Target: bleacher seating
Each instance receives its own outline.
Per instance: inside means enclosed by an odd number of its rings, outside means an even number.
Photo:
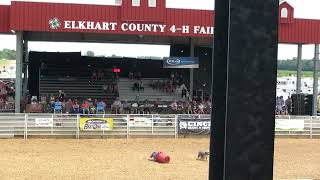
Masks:
[[[75,59],[68,62],[61,62],[62,60],[59,61],[49,60],[46,61],[47,69],[47,73],[40,76],[39,89],[39,95],[53,95],[57,96],[59,90],[62,90],[67,96],[67,98],[78,99],[80,100],[89,98],[94,99],[105,99],[109,105],[113,102],[117,94],[112,92],[106,93],[103,91],[102,86],[105,84],[109,84],[113,83],[112,76],[112,67],[109,67],[104,64],[97,61],[86,61],[83,59]],[[91,81],[91,77],[93,69],[103,69],[105,78],[102,80],[95,80]]]
[[[166,102],[170,102],[174,99],[178,101],[182,101],[184,99],[182,98],[181,97],[181,88],[178,87],[175,92],[171,95],[167,93],[157,89],[152,89],[149,85],[152,81],[156,81],[158,80],[162,81],[164,79],[154,78],[143,78],[142,81],[144,85],[144,91],[134,91],[132,90],[133,84],[135,81],[127,78],[120,78],[119,83],[118,81],[119,92],[119,96],[120,100],[125,101],[125,100],[130,101],[134,101],[136,98],[136,96],[139,96],[139,100],[142,101],[147,100],[151,101],[155,101],[159,98],[161,99],[159,100]]]

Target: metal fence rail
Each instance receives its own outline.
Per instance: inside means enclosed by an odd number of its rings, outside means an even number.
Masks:
[[[197,119],[210,119],[210,115],[159,115],[160,114],[146,115],[139,114],[133,115],[123,114],[119,115],[101,114],[89,115],[57,114],[22,114],[2,113],[0,116],[0,138],[22,138],[26,139],[32,137],[46,138],[53,137],[57,138],[61,137],[66,138],[95,138],[118,137],[122,138],[143,137],[172,137],[177,138],[179,135],[179,118],[194,120]],[[276,122],[286,122],[288,123],[297,121],[302,122],[302,128],[296,129],[280,129],[276,128],[275,135],[279,137],[298,136],[310,138],[320,138],[320,117],[302,116],[276,116]],[[113,126],[112,130],[103,130],[90,129],[84,130],[80,128],[80,121],[82,117],[91,118],[110,118],[113,122]],[[52,122],[50,126],[45,126],[37,124],[36,122],[37,118],[52,119]]]

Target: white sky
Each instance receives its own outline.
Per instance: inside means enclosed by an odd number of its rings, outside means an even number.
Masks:
[[[84,52],[89,51],[94,51],[96,55],[106,55],[106,56],[114,54],[121,56],[159,56],[161,57],[168,56],[169,50],[169,46],[159,46],[151,45],[153,46],[135,45],[113,44],[80,43],[75,44],[73,43],[63,43],[31,42],[29,45],[29,50],[38,51],[53,51],[66,52],[71,51],[75,52],[80,51]],[[320,19],[320,11],[318,11],[318,7],[320,7],[320,0],[287,0],[295,9],[295,17],[297,18]],[[206,10],[214,9],[214,0],[167,0],[167,7],[174,8],[199,9],[208,9]],[[110,5],[115,4],[116,0],[43,0],[31,0],[29,1],[46,2],[62,2],[73,3]],[[278,55],[279,59],[290,59],[297,56],[297,45],[288,45],[280,44],[279,46]],[[11,35],[0,35],[0,49],[6,48],[15,49],[15,36]],[[303,58],[310,59],[314,56],[314,45],[303,45]],[[0,0],[0,4],[10,4],[11,0]]]

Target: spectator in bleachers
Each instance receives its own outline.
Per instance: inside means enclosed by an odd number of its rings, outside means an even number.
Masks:
[[[71,99],[69,99],[65,105],[65,113],[70,114],[68,113],[72,113],[73,107],[73,103]]]
[[[142,76],[142,74],[139,70],[137,73],[137,80],[141,80]]]
[[[178,109],[178,105],[176,100],[173,100],[171,104],[170,105],[171,109],[175,111],[179,110]]]
[[[103,84],[102,87],[103,92],[107,94],[108,93],[110,92],[110,89],[108,84]]]
[[[131,78],[131,80],[134,79],[134,73],[131,71],[130,71],[128,76],[130,80]]]
[[[61,90],[57,91],[59,92],[58,98],[60,102],[63,102],[61,103],[65,102],[66,96],[66,94]]]
[[[82,113],[85,114],[89,114],[90,112],[90,108],[89,110],[90,107],[89,102],[86,100],[85,99],[82,105],[81,104]]]
[[[173,81],[174,81],[175,77],[175,76],[174,72],[171,72],[170,76],[170,80]]]
[[[72,109],[73,113],[79,113],[80,107],[77,99],[76,99],[73,104]]]
[[[130,114],[131,112],[131,105],[126,99],[123,104],[123,107],[124,113]]]
[[[184,106],[186,110],[186,114],[192,114],[192,106],[190,102],[188,101],[187,100]]]
[[[103,70],[100,69],[98,72],[98,78],[97,76],[98,80],[103,80],[104,78],[104,74]]]
[[[205,114],[205,110],[204,112],[205,108],[204,102],[200,101],[202,102],[199,102],[197,114]]]
[[[287,97],[289,98],[285,100],[286,114],[291,114],[292,112],[292,100],[290,96]]]
[[[0,101],[0,110],[3,110],[5,106],[5,101],[1,96]]]
[[[46,76],[48,74],[48,70],[47,66],[45,62],[41,62],[40,67],[40,75],[42,76]]]
[[[98,78],[96,70],[93,70],[92,73],[91,77],[91,81],[97,80]]]
[[[120,110],[122,106],[121,100],[120,102],[119,98],[115,98],[117,99],[113,102],[112,107],[112,112],[115,112],[115,114],[119,114],[120,112]]]
[[[144,105],[144,109],[143,107],[144,114],[151,114],[151,110],[152,104],[147,100],[145,100]]]
[[[184,87],[182,87],[181,94],[182,99],[183,98],[187,98],[187,89]]]
[[[52,108],[55,102],[55,97],[52,93],[50,96],[50,103],[52,106]]]
[[[133,89],[132,87],[133,91],[138,90],[136,91],[144,90],[144,86],[142,81],[136,81],[133,85]]]

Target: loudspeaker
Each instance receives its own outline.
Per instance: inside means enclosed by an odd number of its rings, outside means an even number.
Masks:
[[[292,100],[292,114],[295,115],[304,115],[305,113],[305,95],[303,94],[294,94],[291,96]]]

